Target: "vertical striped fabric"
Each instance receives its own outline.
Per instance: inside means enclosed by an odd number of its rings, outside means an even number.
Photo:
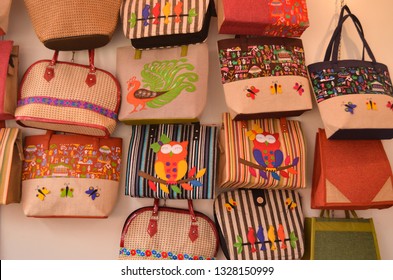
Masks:
[[[227,259],[254,260],[275,260],[300,259],[304,253],[304,220],[301,205],[301,199],[297,191],[291,190],[250,190],[241,189],[222,193],[216,198],[214,204],[214,213],[216,222],[220,232],[220,239],[221,247]],[[282,248],[282,242],[278,233],[279,224],[283,226],[285,237],[285,243],[286,249]],[[271,236],[268,232],[270,225],[274,227],[276,249],[272,250]],[[255,246],[256,251],[252,252],[249,235],[250,228],[254,229]],[[260,225],[263,230],[265,250],[261,250],[262,244],[259,237],[257,238]],[[286,203],[287,198],[296,204],[295,208],[290,210]],[[292,232],[297,239],[292,247],[289,239]],[[237,206],[231,206],[231,210],[227,210],[226,205],[232,201],[235,201]],[[241,253],[234,244],[239,242],[242,247]]]
[[[306,175],[305,177],[306,168],[305,163],[306,159],[305,148],[305,140],[302,131],[300,121],[281,119],[271,119],[273,118],[242,121],[233,121],[228,113],[223,114],[223,127],[220,136],[220,146],[222,149],[220,157],[220,169],[219,188],[253,188],[276,189],[292,189],[305,188]],[[252,130],[256,123],[264,132],[275,133],[279,133],[280,148],[284,157],[283,167],[287,158],[292,163],[294,159],[298,157],[299,161],[294,167],[297,174],[289,174],[288,179],[280,175],[280,180],[274,179],[267,171],[267,179],[262,178],[257,171],[254,177],[250,171],[250,167],[244,164],[239,162],[239,158],[255,164],[259,164],[255,160],[253,154],[253,142],[247,138],[246,132]],[[287,129],[287,133],[282,131],[281,121],[285,121]]]
[[[131,136],[127,160],[126,179],[125,194],[134,197],[148,197],[176,199],[213,199],[216,180],[217,148],[218,135],[219,127],[195,124],[162,124],[158,125],[139,125],[131,126]],[[148,180],[138,175],[138,172],[141,171],[157,178],[154,168],[156,156],[150,145],[159,141],[162,134],[166,135],[173,141],[188,141],[187,156],[188,170],[195,166],[197,171],[206,168],[205,174],[197,180],[203,185],[196,188],[194,185],[193,190],[186,190],[178,186],[181,190],[181,194],[176,194],[169,188],[169,194],[162,191],[157,183],[157,191],[153,191],[148,184]]]
[[[203,25],[203,20],[207,11],[209,3],[209,0],[184,0],[180,16],[181,22],[177,23],[175,21],[175,7],[181,1],[175,0],[125,0],[122,5],[121,11],[123,30],[126,37],[132,39],[142,38],[163,35],[169,35],[193,33],[200,31]],[[155,17],[153,14],[153,9],[158,2],[160,5],[160,10],[158,18],[158,24],[153,24]],[[167,2],[170,6],[169,23],[167,24],[164,23],[165,20],[164,9]],[[191,9],[195,9],[196,16],[192,18],[192,23],[190,24],[187,19]],[[134,27],[130,26],[130,19],[134,13],[136,17],[136,23]],[[147,4],[150,6],[148,14],[145,10],[145,17],[147,13],[147,21],[142,14]],[[144,25],[146,21],[149,25]]]
[[[19,128],[2,128],[0,131],[0,204],[16,203],[20,201],[21,186],[20,183],[21,163],[21,159],[17,157],[17,147],[15,147],[16,142],[20,142],[21,146],[21,138],[19,135]],[[11,172],[14,167],[15,169],[14,173]]]

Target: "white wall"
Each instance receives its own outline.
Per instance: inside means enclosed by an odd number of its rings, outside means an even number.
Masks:
[[[25,217],[20,204],[14,204],[0,207],[0,259],[117,259],[121,231],[124,221],[131,212],[140,207],[152,204],[152,200],[131,198],[123,195],[124,176],[123,175],[119,192],[119,201],[110,217],[104,220],[74,219],[38,219]],[[378,61],[387,64],[388,68],[393,69],[393,57],[390,52],[393,41],[393,18],[391,14],[393,2],[386,0],[348,0],[346,2],[354,13],[360,18],[368,41]],[[307,0],[311,25],[302,36],[308,64],[322,60],[326,46],[338,17],[340,0]],[[53,53],[42,45],[35,35],[22,0],[14,0],[11,12],[10,28],[6,39],[13,39],[20,47],[20,76],[35,60],[51,58]],[[209,92],[208,103],[201,120],[204,123],[220,123],[221,113],[226,111],[220,79],[216,45],[218,39],[230,37],[217,34],[217,22],[215,17],[211,23],[208,41],[210,58],[209,65]],[[315,103],[314,109],[298,118],[302,121],[307,143],[307,188],[300,191],[303,199],[303,213],[308,217],[318,215],[319,211],[310,209],[311,181],[314,151],[315,133],[322,123]],[[393,208],[382,210],[357,211],[360,217],[373,217],[383,259],[393,259]],[[129,41],[124,36],[119,25],[112,41],[105,47],[96,50],[96,66],[116,73],[116,47],[129,45]],[[360,58],[360,42],[350,28],[346,28],[344,44],[342,51],[342,58]],[[212,200],[194,202],[195,209],[208,215],[213,219]],[[124,159],[126,154],[129,137],[129,127],[119,124],[113,136],[124,137]],[[390,161],[393,166],[393,140],[383,141]],[[87,63],[86,53],[77,53],[76,62]],[[175,201],[167,201],[167,206],[186,206],[185,202]],[[41,130],[27,129],[23,134],[42,134]],[[70,60],[71,54],[62,52],[59,59]],[[8,121],[7,126],[17,126],[13,121]],[[220,251],[219,258],[224,258]],[[126,164],[124,160],[123,173]],[[335,213],[339,216],[343,213]]]

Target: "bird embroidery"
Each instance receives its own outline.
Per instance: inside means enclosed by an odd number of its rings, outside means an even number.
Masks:
[[[182,13],[183,7],[183,3],[180,1],[179,0],[174,9],[175,15],[176,13],[175,22],[177,23],[181,22],[180,14]]]
[[[275,232],[275,228],[271,225],[270,224],[268,231],[268,238],[271,243],[271,250],[276,250],[277,248],[275,244],[276,238]]]
[[[248,242],[251,244],[251,252],[256,252],[257,250],[255,246],[256,239],[255,234],[255,230],[251,227],[249,227],[247,235]]]
[[[144,26],[145,26],[149,25],[148,20],[150,12],[150,5],[146,4],[142,11],[142,16],[144,20]]]
[[[265,251],[266,249],[265,242],[265,238],[263,230],[263,227],[260,225],[257,232],[257,237],[261,243],[262,244],[260,250],[261,250]]]
[[[152,11],[152,15],[153,13],[154,19],[153,24],[157,24],[159,23],[159,19],[160,11],[161,6],[159,2],[157,2],[153,8]]]
[[[171,4],[168,2],[167,1],[163,9],[163,13],[165,17],[164,23],[167,24],[169,24],[169,17],[171,10]]]
[[[277,232],[278,237],[281,242],[281,249],[286,249],[287,247],[285,243],[285,235],[284,228],[282,224],[279,224]]]
[[[280,181],[280,176],[276,172],[278,167],[282,165],[283,159],[283,154],[280,148],[279,133],[262,132],[262,129],[258,127],[254,127],[254,129],[248,132],[249,139],[252,140],[254,145],[253,150],[253,154],[254,158],[259,165],[265,167],[265,170],[258,170],[262,178],[267,179],[267,175],[265,171],[271,172],[273,178]]]

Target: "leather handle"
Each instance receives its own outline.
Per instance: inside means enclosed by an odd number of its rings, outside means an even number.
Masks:
[[[94,49],[91,49],[88,51],[89,55],[89,72],[86,78],[85,82],[89,88],[96,84],[96,69],[94,63]],[[44,75],[45,81],[50,82],[55,76],[55,66],[58,60],[59,51],[55,51],[52,59],[49,64],[46,68]]]
[[[152,214],[149,221],[147,232],[151,238],[158,232],[159,209],[160,208],[159,203],[159,199],[155,198],[154,201]],[[194,211],[193,206],[192,200],[188,200],[188,205],[191,223],[190,224],[189,237],[191,241],[192,242],[193,242],[197,240],[199,236],[199,232],[198,228],[197,219]]]

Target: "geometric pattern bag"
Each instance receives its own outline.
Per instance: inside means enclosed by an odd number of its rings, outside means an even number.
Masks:
[[[349,13],[341,18],[333,34],[325,55],[324,61],[309,65],[308,68],[315,96],[328,139],[393,139],[393,86],[387,66],[377,62],[363,34],[360,22],[356,16],[350,13],[348,7],[344,5],[341,14],[345,11]],[[354,22],[364,47],[371,61],[359,60],[338,60],[338,53],[343,24],[348,17]]]
[[[207,96],[208,74],[208,48],[207,43],[194,45],[142,51],[140,57],[135,56],[139,51],[131,47],[122,47],[117,49],[117,77],[121,85],[122,101],[119,116],[119,120],[128,124],[191,122],[195,122],[202,113],[205,107]],[[183,53],[184,48],[187,52]]]
[[[81,50],[97,48],[101,47],[109,43],[116,28],[119,16],[119,11],[121,0],[53,0],[49,1],[43,0],[24,0],[26,8],[36,34],[41,42],[48,48],[54,50]]]
[[[119,259],[124,260],[207,260],[214,259],[217,254],[219,246],[219,239],[217,231],[213,221],[207,216],[202,213],[193,210],[192,200],[188,200],[189,209],[180,209],[162,206],[164,207],[159,206],[159,199],[154,199],[154,207],[146,207],[138,209],[129,215],[124,224],[121,236],[119,255]]]
[[[328,212],[328,217],[324,217],[323,211],[320,217],[305,218],[305,236],[306,244],[305,253],[303,259],[308,260],[380,260],[381,258],[376,234],[372,218],[358,218],[355,212],[351,211],[353,218],[349,216],[349,211],[346,211],[346,218],[334,218],[330,217]]]
[[[124,0],[122,4],[120,13],[124,35],[131,40],[132,46],[137,49],[145,49],[194,44],[204,42],[208,35],[211,13],[214,6],[214,1],[206,0],[185,0],[181,1],[175,0],[158,0],[153,2],[149,0]]]
[[[309,24],[306,0],[288,0],[284,1],[274,0],[262,0],[258,1],[252,0],[244,0],[240,1],[234,0],[217,0],[218,34],[260,35],[261,36],[284,37],[300,37],[305,30],[309,27]]]
[[[275,119],[270,118],[266,119],[259,119],[244,121],[233,121],[228,113],[223,113],[223,127],[221,131],[219,142],[220,151],[219,184],[219,188],[251,188],[274,189],[292,189],[305,188],[306,177],[305,174],[306,166],[305,141],[299,121],[289,120],[285,118]]]
[[[1,128],[0,131],[0,204],[19,203],[21,196],[21,172],[23,156],[22,144],[22,140],[21,133],[19,128]]]
[[[216,199],[214,203],[214,212],[215,218],[221,237],[221,247],[227,259],[234,260],[283,260],[298,259],[302,258],[304,251],[304,228],[300,194],[296,191],[292,190],[250,190],[240,189],[232,191],[221,193]]]
[[[217,150],[218,127],[214,126],[196,124],[172,124],[150,125],[131,125],[131,137],[128,150],[125,194],[134,197],[149,197],[169,199],[213,199],[216,180]]]
[[[57,135],[50,131],[43,135],[25,136],[24,159],[22,173],[22,204],[25,215],[29,217],[58,217],[81,218],[106,218],[112,210],[117,200],[120,178],[122,151],[122,138],[101,138],[79,135]]]
[[[104,137],[108,136],[115,130],[120,102],[120,87],[116,78],[110,72],[94,67],[94,50],[89,50],[89,65],[85,65],[68,62],[58,61],[58,51],[55,52],[52,60],[41,60],[36,62],[27,69],[21,82],[18,100],[18,106],[15,113],[15,117],[19,125],[30,127],[79,134]]]
[[[312,109],[312,100],[302,40],[293,38],[262,37],[252,38],[242,37],[238,38],[218,40],[218,47],[222,81],[225,96],[225,100],[232,118],[236,120],[245,119],[297,116]]]
[[[393,177],[392,170],[381,140],[328,140],[324,130],[319,129],[316,139],[311,198],[311,208],[316,209],[340,209],[357,210],[375,208],[383,209],[393,206]]]
[[[0,120],[14,119],[14,114],[17,103],[18,75],[19,63],[18,53],[19,55],[19,46],[13,46],[13,41],[0,41],[0,104]]]

